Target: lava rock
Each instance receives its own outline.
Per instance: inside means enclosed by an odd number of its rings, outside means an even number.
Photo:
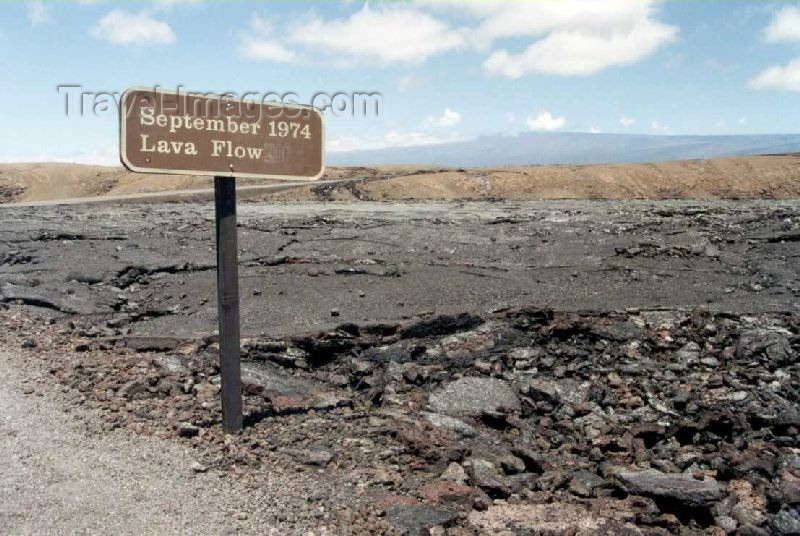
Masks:
[[[140,380],[131,380],[121,387],[118,392],[118,395],[122,397],[131,399],[140,398],[147,395],[148,391],[146,386]]]
[[[267,355],[268,359],[282,366],[300,368],[308,368],[308,354],[301,349],[293,346],[289,346],[282,352],[271,353]]]
[[[761,526],[766,520],[766,508],[767,502],[765,497],[755,491],[752,484],[745,480],[733,480],[728,483],[729,500],[736,500],[730,511],[730,516],[743,526],[748,525]]]
[[[796,476],[793,472],[787,469],[782,472],[779,487],[780,490],[786,503],[796,505],[800,504],[800,477]]]
[[[620,508],[621,512],[617,514],[601,510],[596,512],[583,505],[563,502],[555,502],[548,504],[496,504],[491,506],[484,512],[472,511],[468,517],[470,523],[478,529],[480,534],[549,534],[587,536],[601,534],[623,534],[632,536],[646,534],[631,523],[623,523],[626,517],[633,517]],[[647,534],[665,534],[660,532],[647,532]],[[622,518],[618,520],[613,517]]]
[[[416,361],[425,352],[426,347],[417,343],[416,341],[403,340],[394,344],[383,346],[372,347],[365,350],[361,353],[361,357],[367,361],[379,363],[387,363],[391,362],[404,363]]]
[[[473,437],[478,435],[478,431],[472,426],[461,420],[449,416],[436,413],[424,412],[422,413],[428,421],[435,427],[452,431],[463,437]]]
[[[518,445],[511,449],[513,454],[523,460],[527,471],[537,473],[541,473],[551,468],[552,464],[545,454],[536,451],[528,446],[522,445]]]
[[[738,526],[736,520],[726,515],[715,517],[715,522],[716,526],[722,529],[726,535],[734,532]]]
[[[180,422],[177,429],[179,437],[188,438],[194,437],[198,435],[200,429],[196,426],[188,422]]]
[[[591,497],[595,488],[606,486],[606,481],[601,477],[591,471],[583,470],[578,470],[573,473],[572,478],[569,484],[569,489],[573,494],[585,497]]]
[[[516,474],[524,472],[526,467],[524,461],[517,457],[512,455],[508,455],[501,457],[498,461],[505,474],[510,475]]]
[[[552,492],[565,486],[570,480],[570,475],[562,469],[556,469],[552,470],[546,471],[536,480],[536,488],[542,491]]]
[[[467,481],[468,477],[467,473],[461,465],[455,462],[451,462],[439,478],[443,480],[450,481],[459,484],[463,484]]]
[[[217,397],[219,392],[219,386],[213,384],[208,382],[203,382],[205,383],[198,384],[194,386],[194,390],[196,395],[199,399],[208,400],[213,399]]]
[[[550,380],[533,379],[522,392],[535,400],[546,401],[555,404],[580,404],[586,402],[589,398],[591,386],[589,382],[580,382],[568,379],[550,381]]]
[[[497,470],[494,464],[486,460],[474,458],[467,461],[465,464],[471,483],[487,492],[491,497],[498,498],[508,497],[512,491],[510,484],[505,479]]]
[[[333,458],[333,454],[327,450],[321,449],[291,449],[286,452],[300,462],[307,465],[324,466],[328,464]]]
[[[778,513],[770,518],[769,525],[775,536],[796,536],[800,535],[800,513],[797,509],[784,505]]]
[[[475,490],[469,486],[441,480],[426,483],[420,490],[420,496],[426,501],[435,505],[452,505],[465,506],[472,503]]]
[[[416,505],[400,505],[391,507],[386,509],[386,517],[394,526],[412,535],[423,534],[425,530],[435,526],[441,525],[446,526],[455,521],[458,517],[458,513],[425,504],[420,504]]]
[[[507,382],[498,379],[488,378],[467,377],[452,382],[439,389],[431,394],[428,402],[431,409],[436,412],[452,416],[480,416],[485,413],[500,411],[517,411],[521,408],[519,399]]]
[[[463,313],[458,315],[442,315],[421,321],[402,329],[400,333],[401,338],[421,338],[439,335],[446,335],[463,331],[475,328],[483,322],[480,316],[467,313]]]
[[[635,495],[641,495],[676,503],[689,508],[700,509],[708,508],[721,497],[721,490],[719,485],[715,479],[697,480],[691,476],[682,473],[668,474],[652,469],[639,471],[618,471],[613,475],[618,486],[626,492]]]
[[[678,360],[680,362],[685,365],[691,365],[697,363],[700,355],[700,346],[695,342],[689,342],[676,352],[675,356]]]
[[[191,463],[190,468],[194,473],[205,473],[208,471],[208,467],[199,462],[195,460]]]
[[[764,329],[756,329],[752,330],[748,330],[742,333],[738,353],[743,357],[747,357],[759,355],[763,355],[778,365],[788,364],[792,361],[794,354],[789,341],[783,333],[776,331]]]

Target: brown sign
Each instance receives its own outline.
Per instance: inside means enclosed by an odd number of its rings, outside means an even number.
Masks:
[[[121,162],[131,171],[140,172],[287,179],[319,179],[324,171],[323,145],[324,146],[322,113],[312,107],[227,98],[223,96],[171,92],[142,88],[131,88],[124,93],[121,100],[120,143]]]

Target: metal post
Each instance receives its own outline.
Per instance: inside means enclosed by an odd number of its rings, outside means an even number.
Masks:
[[[219,327],[219,342],[221,379],[222,417],[223,428],[228,434],[240,431],[243,425],[242,412],[240,357],[240,346],[237,227],[235,179],[228,177],[214,177],[216,229],[218,305]]]

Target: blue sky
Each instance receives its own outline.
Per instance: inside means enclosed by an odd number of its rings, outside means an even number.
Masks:
[[[196,2],[1,2],[0,7],[0,83],[5,99],[0,116],[5,131],[0,161],[65,160],[92,163],[116,163],[117,119],[113,112],[101,117],[66,117],[64,96],[55,89],[60,84],[79,84],[88,91],[120,91],[129,86],[182,86],[190,90],[294,93],[305,103],[315,92],[379,92],[383,95],[381,117],[326,117],[328,150],[341,150],[426,143],[535,130],[673,134],[800,133],[800,2],[667,2],[588,0],[548,2]]]

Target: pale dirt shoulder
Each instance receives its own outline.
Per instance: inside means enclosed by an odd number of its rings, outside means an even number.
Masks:
[[[303,534],[312,529],[291,523],[292,512],[303,505],[314,487],[313,479],[298,475],[279,475],[254,489],[214,471],[195,473],[192,468],[195,461],[190,450],[172,442],[131,435],[126,431],[98,434],[91,433],[91,412],[81,409],[82,420],[68,413],[67,407],[44,381],[43,372],[14,350],[1,349],[0,357],[0,448],[3,458],[0,474],[0,533],[11,535],[82,534]]]

